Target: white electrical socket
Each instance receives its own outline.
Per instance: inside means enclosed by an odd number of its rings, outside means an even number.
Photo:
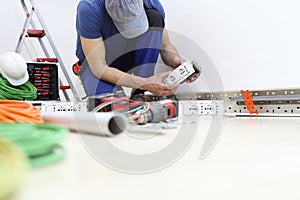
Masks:
[[[172,71],[163,81],[164,84],[180,84],[182,83],[192,75],[195,71],[194,67],[192,63],[188,61],[186,61]]]
[[[68,102],[50,101],[31,101],[30,103],[35,106],[39,108],[42,112],[87,112],[86,102]]]
[[[224,111],[224,104],[223,100],[181,100],[180,102],[179,100],[180,115],[187,116],[208,116],[219,115],[223,115]]]

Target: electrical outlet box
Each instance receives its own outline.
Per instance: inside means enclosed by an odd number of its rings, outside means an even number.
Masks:
[[[179,105],[181,108],[180,114],[184,116],[204,116],[223,115],[224,113],[224,105],[223,100],[181,100],[180,102],[179,100]]]
[[[38,107],[42,112],[87,112],[87,109],[86,102],[69,102],[51,101],[31,101],[30,103],[34,106]]]
[[[186,61],[172,71],[163,81],[164,84],[180,84],[187,80],[188,78],[196,72],[192,63],[188,61]]]

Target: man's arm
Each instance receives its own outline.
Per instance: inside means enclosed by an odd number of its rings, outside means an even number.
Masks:
[[[110,67],[106,64],[105,55],[105,50],[104,43],[102,38],[93,39],[89,39],[82,37],[80,37],[82,45],[83,50],[92,72],[96,77],[102,80],[115,84],[127,87],[138,88],[143,90],[147,90],[156,95],[161,96],[165,96],[173,94],[176,89],[177,89],[178,85],[166,85],[161,83],[163,77],[167,75],[167,73],[162,74],[148,78],[143,78],[129,74],[128,74],[117,69],[112,67]]]
[[[175,68],[182,64],[185,61],[179,55],[174,45],[170,41],[168,33],[166,29],[164,29],[162,41],[161,51],[160,51],[163,62],[168,66],[174,69]],[[197,73],[191,78],[186,81],[189,83],[190,83],[194,81],[200,77],[200,73]]]
[[[161,53],[161,57],[164,63],[168,66],[174,69],[175,68],[182,64],[184,61],[179,55],[176,49],[169,39],[169,37],[168,33],[166,29],[164,29],[163,35],[161,48],[160,53]]]

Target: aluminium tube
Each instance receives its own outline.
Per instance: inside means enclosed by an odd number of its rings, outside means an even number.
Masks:
[[[109,113],[104,112],[98,113],[93,113],[89,112],[85,113],[79,112],[42,112],[41,115],[45,122],[49,123],[53,123],[76,131],[80,133],[87,133],[107,136],[111,136],[119,134],[124,132],[127,127],[127,119],[122,115],[118,113],[109,112]]]

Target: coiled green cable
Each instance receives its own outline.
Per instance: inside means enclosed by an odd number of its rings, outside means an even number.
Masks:
[[[17,144],[23,150],[25,154],[29,159],[30,165],[34,168],[51,164],[60,160],[64,157],[65,153],[64,148],[60,146],[60,142],[66,137],[69,132],[68,129],[63,128],[55,125],[49,124],[18,124],[0,123],[0,136],[4,137],[13,142]]]
[[[19,86],[13,86],[5,79],[0,75],[0,99],[9,100],[35,100],[37,97],[37,91],[36,87],[29,82],[28,81],[24,84]]]
[[[27,172],[28,167],[28,163],[26,158],[24,154],[20,148],[18,146],[4,138],[0,136],[0,200],[9,199],[16,189],[18,188]]]

